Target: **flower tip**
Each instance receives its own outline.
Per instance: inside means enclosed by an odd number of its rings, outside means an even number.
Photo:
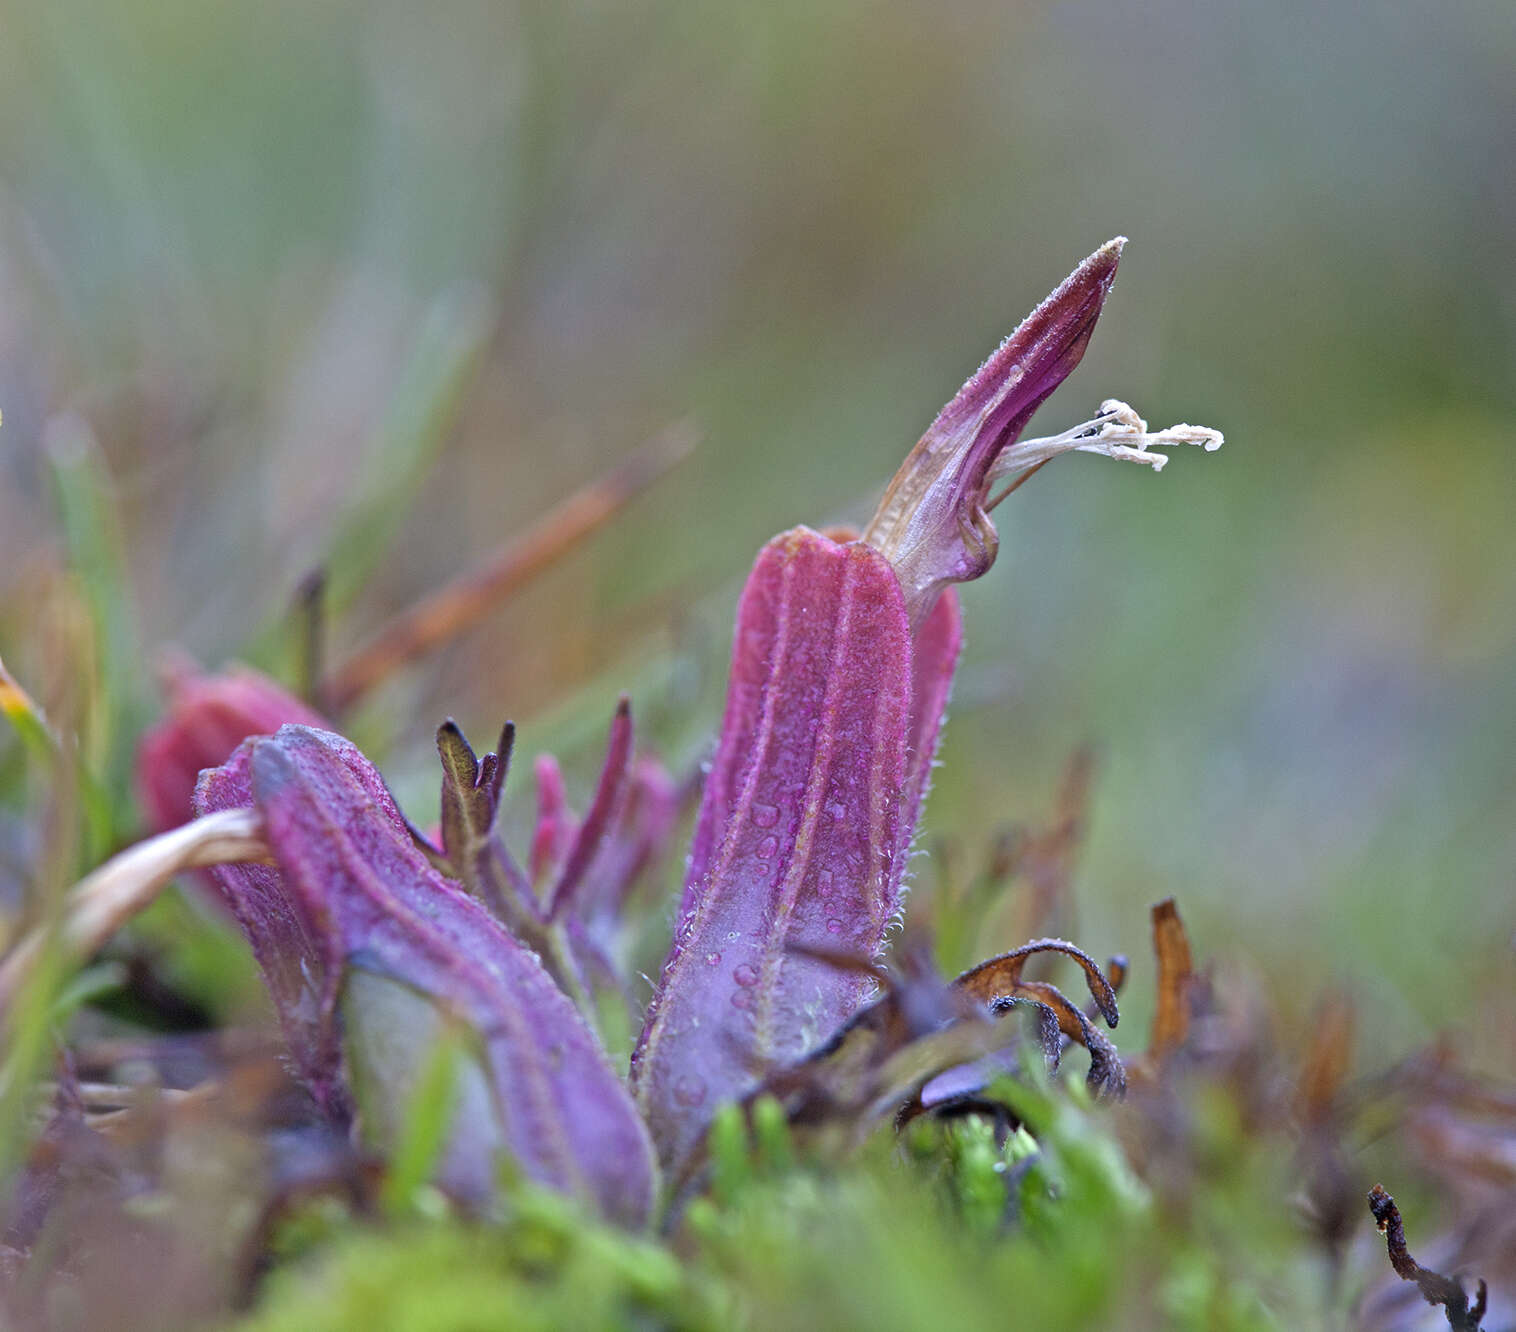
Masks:
[[[1095,314],[1108,295],[1116,274],[1127,239],[1123,236],[1115,236],[1083,259],[1040,305],[1032,318],[1038,313],[1057,310],[1085,303],[1093,293],[1098,303]]]
[[[1052,295],[1045,304],[1053,304],[1072,289],[1086,288],[1093,284],[1098,286],[1099,298],[1102,303],[1109,292],[1127,241],[1127,237],[1117,235],[1102,245],[1084,259]]]
[[[1117,236],[1085,258],[1009,335],[944,407],[895,476],[862,538],[893,563],[906,591],[912,623],[920,626],[944,584],[977,579],[994,561],[998,539],[986,512],[995,505],[988,495],[1000,461],[1040,405],[1079,364],[1114,281],[1125,238]]]

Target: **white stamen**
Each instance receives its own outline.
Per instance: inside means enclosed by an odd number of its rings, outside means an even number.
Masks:
[[[1004,453],[992,467],[989,478],[991,484],[1072,450],[1095,453],[1119,460],[1145,464],[1160,472],[1168,460],[1168,455],[1149,450],[1175,445],[1198,445],[1209,453],[1221,448],[1224,438],[1220,431],[1181,423],[1150,433],[1147,424],[1129,404],[1111,398],[1102,402],[1097,416],[1055,436],[1020,441]]]

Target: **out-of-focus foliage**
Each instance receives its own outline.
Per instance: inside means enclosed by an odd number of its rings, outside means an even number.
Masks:
[[[336,579],[324,652],[340,663],[388,619],[674,421],[694,420],[704,441],[695,457],[463,639],[391,681],[345,720],[419,822],[434,817],[436,725],[448,714],[480,736],[517,717],[525,752],[564,752],[575,802],[588,800],[610,700],[625,689],[671,770],[689,771],[715,728],[735,584],[762,539],[791,523],[860,519],[935,407],[1070,262],[1117,232],[1133,241],[1087,360],[1036,430],[1061,428],[1113,393],[1155,418],[1207,421],[1230,442],[1203,466],[1183,457],[1159,479],[1075,457],[1048,469],[1000,511],[1001,565],[963,598],[970,637],[914,876],[934,895],[1013,818],[1043,808],[1069,750],[1088,738],[1101,750],[1072,932],[1096,955],[1143,952],[1149,903],[1177,892],[1194,933],[1299,1049],[1329,982],[1357,997],[1359,1065],[1380,1068],[1451,1026],[1473,1068],[1507,1077],[1516,1066],[1512,886],[1516,855],[1516,526],[1508,399],[1516,346],[1513,12],[1505,0],[1348,6],[1157,3],[693,3],[228,4],[9,0],[0,20],[0,658],[35,704],[0,722],[0,932],[9,943],[72,879],[141,827],[128,785],[130,744],[154,710],[156,654],[173,644],[211,666],[239,655],[295,684],[311,643],[293,607],[301,578],[324,562]],[[1112,1321],[1128,1300],[1183,1326],[1309,1326],[1328,1282],[1277,1205],[1293,1176],[1220,1096],[1193,1109],[1206,1179],[1181,1225],[1157,1224],[1103,1173],[1065,1185],[1063,1219],[1009,1245],[972,1237],[990,1145],[962,1129],[945,1203],[880,1154],[853,1173],[760,1179],[717,1215],[690,1216],[686,1274],[658,1251],[532,1212],[499,1235],[437,1222],[389,1237],[335,1227],[337,1250],[277,1282],[268,1317],[301,1327],[399,1301],[549,1322],[576,1287],[608,1318],[725,1321],[733,1298],[762,1326],[1024,1316],[1028,1325]],[[189,1031],[166,1082],[187,1087],[206,1066],[201,1028],[266,1020],[247,962],[215,914],[186,892],[132,925],[70,1028],[116,1077],[166,1076],[133,1045],[144,1027]],[[951,971],[1023,941],[1026,893],[940,918],[939,963]],[[13,1031],[12,1071],[46,1066],[48,1025],[82,998],[46,967]],[[188,1197],[184,1224],[212,1213],[243,1164],[235,1132],[220,1173],[147,1198]],[[1439,1215],[1436,1191],[1390,1178],[1419,1257]],[[1145,1028],[1152,989],[1133,979],[1118,1035]],[[15,1080],[2,1093],[7,1132],[29,1112]],[[666,909],[649,893],[647,938],[666,938]],[[78,752],[49,753],[48,729],[80,738]],[[502,817],[529,820],[520,786]]]
[[[706,436],[701,454],[604,537],[378,702],[365,724],[419,764],[442,713],[484,732],[601,676],[659,697],[719,674],[730,598],[675,615],[692,594],[724,592],[764,536],[794,521],[860,516],[936,404],[1075,256],[1118,231],[1134,239],[1106,319],[1070,392],[1220,425],[1234,447],[1154,480],[1075,458],[1039,478],[1005,519],[999,576],[969,593],[970,648],[931,824],[971,830],[1041,796],[1069,744],[1090,735],[1109,746],[1089,888],[1110,944],[1140,928],[1145,902],[1181,886],[1194,914],[1296,942],[1322,968],[1330,947],[1371,930],[1380,962],[1433,975],[1415,944],[1507,935],[1513,760],[1491,720],[1510,713],[1516,609],[1507,415],[1516,188],[1506,162],[1516,28],[1502,3],[1265,9],[1243,5],[775,5],[739,14],[704,5],[459,4],[442,19],[401,6],[16,4],[9,7],[0,64],[0,624],[6,661],[34,691],[57,688],[59,644],[37,631],[54,618],[61,523],[50,514],[46,425],[64,410],[83,414],[116,481],[140,643],[177,643],[214,664],[285,612],[296,582],[382,491],[404,405],[443,333],[488,310],[489,330],[436,460],[351,614],[332,627],[337,650],[671,420],[693,413]],[[1445,1022],[1512,964],[1493,955],[1387,1009],[1385,1028]],[[679,693],[668,742],[687,750],[710,725]],[[555,713],[588,741],[600,713]],[[108,679],[145,677],[147,663],[113,661]],[[680,669],[645,667],[675,643]]]
[[[1021,1088],[1018,1101],[1036,1106],[1045,1151],[1030,1155],[1024,1133],[999,1147],[981,1120],[913,1134],[908,1164],[877,1153],[844,1174],[796,1169],[782,1140],[751,1141],[740,1133],[725,1146],[716,1196],[693,1206],[676,1245],[684,1275],[647,1247],[588,1228],[582,1218],[554,1233],[563,1205],[529,1199],[521,1215],[496,1236],[442,1227],[380,1239],[356,1238],[318,1264],[279,1279],[255,1328],[427,1327],[443,1332],[483,1325],[592,1327],[634,1324],[638,1313],[658,1326],[796,1328],[824,1326],[914,1329],[925,1325],[1233,1329],[1325,1327],[1311,1279],[1283,1284],[1275,1276],[1293,1241],[1286,1218],[1258,1214],[1255,1194],[1285,1186],[1287,1170],[1247,1140],[1219,1107],[1204,1109],[1200,1130],[1220,1167],[1207,1184],[1203,1217],[1170,1216],[1129,1174],[1104,1127],[1084,1111],[1041,1104],[1039,1094]],[[1006,1232],[1007,1178],[1024,1214]]]

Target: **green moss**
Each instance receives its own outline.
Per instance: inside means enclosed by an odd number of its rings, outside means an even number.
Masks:
[[[666,1248],[587,1221],[571,1204],[550,1195],[527,1191],[518,1196],[515,1214],[499,1227],[477,1227],[454,1221],[412,1225],[382,1233],[350,1230],[316,1260],[282,1270],[271,1279],[258,1314],[239,1325],[246,1332],[320,1332],[363,1329],[414,1332],[502,1332],[507,1329],[659,1327],[697,1330],[725,1326],[719,1304]]]
[[[751,1128],[735,1107],[717,1116],[712,1142],[713,1192],[686,1205],[667,1240],[632,1237],[600,1225],[561,1198],[516,1186],[509,1218],[493,1228],[418,1219],[386,1231],[358,1230],[327,1217],[292,1221],[278,1248],[305,1256],[276,1271],[244,1332],[341,1329],[690,1328],[866,1328],[878,1332],[934,1327],[1309,1329],[1341,1321],[1345,1307],[1316,1280],[1308,1235],[1285,1206],[1289,1169],[1274,1141],[1249,1136],[1236,1111],[1197,1100],[1180,1159],[1184,1173],[1151,1190],[1136,1180],[1117,1142],[1123,1109],[1080,1106],[1057,1090],[1002,1083],[997,1088],[1037,1130],[998,1136],[990,1120],[918,1121],[903,1139],[883,1131],[847,1163],[806,1161],[801,1146],[756,1112]]]

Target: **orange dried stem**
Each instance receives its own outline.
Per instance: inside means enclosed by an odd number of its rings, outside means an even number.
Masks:
[[[689,454],[697,442],[689,425],[680,423],[629,456],[623,463],[568,497],[520,535],[497,550],[478,567],[429,594],[392,619],[378,634],[333,673],[322,690],[323,701],[332,712],[344,711],[401,668],[473,627],[501,602],[564,555],[620,511],[629,502]]]
[[[1181,1046],[1187,1038],[1190,1018],[1188,993],[1193,975],[1193,963],[1187,934],[1173,899],[1169,897],[1152,908],[1153,945],[1158,967],[1157,1001],[1151,1029],[1148,1055],[1151,1061],[1161,1060]]]

